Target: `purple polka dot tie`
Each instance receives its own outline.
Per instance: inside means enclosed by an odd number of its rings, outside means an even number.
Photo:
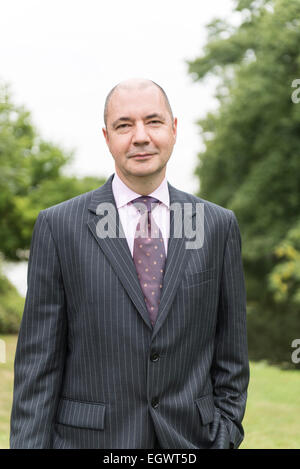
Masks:
[[[133,257],[141,287],[143,292],[146,305],[149,312],[152,327],[155,323],[157,316],[162,288],[165,263],[166,257],[164,243],[161,231],[157,225],[151,213],[151,207],[153,210],[155,204],[160,203],[157,199],[147,196],[141,196],[133,201],[135,206],[141,214],[139,222],[137,225],[134,242]]]

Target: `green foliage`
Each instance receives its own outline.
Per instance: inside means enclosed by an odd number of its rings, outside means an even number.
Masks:
[[[0,83],[0,253],[10,260],[18,260],[28,256],[33,227],[39,211],[45,208],[97,188],[104,183],[103,179],[92,177],[79,178],[64,175],[62,171],[72,160],[72,153],[67,153],[58,146],[41,138],[31,120],[30,113],[23,107],[15,105],[12,101],[8,86]],[[24,304],[24,300],[4,275],[0,273],[0,333],[15,333],[18,329]]]
[[[275,249],[275,253],[278,258],[282,260],[282,262],[276,265],[269,277],[271,288],[274,292],[275,299],[280,303],[287,301],[299,308],[300,304],[300,220],[293,228],[289,230],[285,238]]]
[[[15,287],[11,283],[3,274],[1,270],[1,263],[0,266],[0,333],[15,333],[18,331],[24,306],[24,298],[20,295]]]
[[[73,157],[72,153],[67,153],[58,146],[41,138],[32,123],[30,113],[21,106],[17,106],[13,103],[7,84],[0,84],[0,91],[0,231],[0,250],[9,260],[18,260],[24,251],[29,248],[34,223],[40,210],[98,187],[104,183],[103,179],[91,177],[81,178],[63,176],[62,171],[65,166],[71,162]]]
[[[299,150],[300,146],[300,105],[294,104],[291,97],[293,91],[292,82],[300,76],[300,0],[249,1],[237,1],[234,14],[239,20],[239,26],[233,26],[216,19],[209,26],[208,40],[203,55],[189,64],[189,70],[196,80],[202,80],[209,74],[217,76],[219,81],[216,94],[219,104],[218,110],[199,121],[205,148],[199,155],[199,163],[195,171],[200,180],[200,196],[206,198],[235,211],[242,231],[244,264],[246,273],[248,302],[251,313],[248,320],[250,353],[257,358],[281,361],[280,354],[273,354],[275,336],[283,357],[289,346],[287,337],[299,330],[300,317],[298,301],[300,297],[299,272],[300,238],[299,223],[300,168]],[[259,336],[255,339],[252,333],[253,329]],[[286,262],[281,261],[284,253]],[[281,333],[285,328],[287,335]],[[278,328],[278,337],[274,327]],[[294,257],[288,258],[292,252]]]

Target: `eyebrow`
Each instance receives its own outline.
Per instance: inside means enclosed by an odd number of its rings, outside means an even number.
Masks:
[[[129,122],[127,121],[133,122],[133,119],[129,117],[125,116],[119,118],[111,124],[114,129],[119,122],[125,122],[123,121]],[[146,120],[152,119],[154,118],[158,118],[163,121],[165,121],[165,119],[161,114],[157,113],[153,113],[153,114],[148,115],[143,119]]]
[[[149,114],[151,115],[146,116],[145,120],[151,119],[154,118],[159,118],[159,119],[164,121],[166,119],[163,116],[163,115],[156,113],[152,113],[154,114]]]

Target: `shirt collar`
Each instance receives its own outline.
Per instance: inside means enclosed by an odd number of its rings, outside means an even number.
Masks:
[[[129,202],[142,195],[135,192],[126,185],[115,172],[112,183],[112,189],[116,204],[118,209],[123,206],[127,205]],[[162,182],[149,196],[154,197],[157,199],[169,208],[170,204],[170,200],[167,180],[165,176]]]

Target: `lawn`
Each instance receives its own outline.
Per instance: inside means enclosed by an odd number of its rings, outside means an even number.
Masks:
[[[282,448],[291,449],[300,448],[300,371],[284,371],[261,362],[250,364],[250,381],[246,413],[243,423],[245,431],[245,439],[239,448],[250,449],[260,448],[267,449],[278,449]],[[12,401],[13,379],[13,363],[16,345],[16,336],[0,336],[6,342],[6,363],[0,363],[0,449],[9,448],[9,421]]]
[[[248,400],[243,424],[245,431],[245,439],[239,448],[252,449],[300,449],[300,371],[294,370],[285,371],[273,366],[269,366],[262,362],[250,364],[250,382],[248,390]]]
[[[13,381],[13,362],[15,353],[17,336],[12,335],[2,336],[1,334],[0,339],[5,340],[6,356],[6,363],[0,363],[0,449],[7,448],[9,447],[9,423],[11,408],[12,401]]]

